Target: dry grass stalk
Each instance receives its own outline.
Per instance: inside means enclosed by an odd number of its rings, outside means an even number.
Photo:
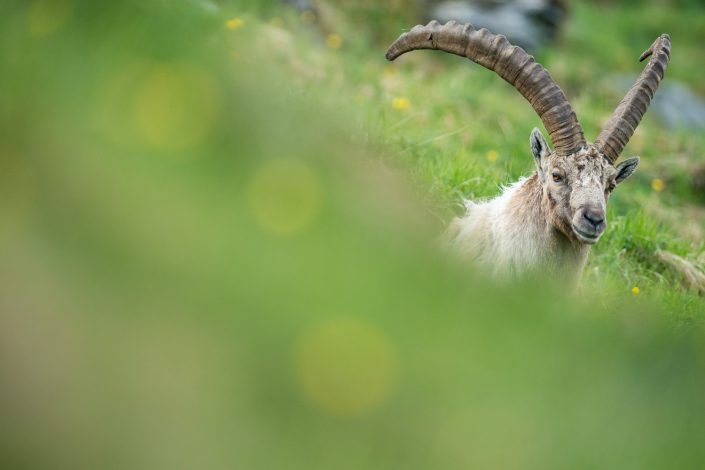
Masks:
[[[673,253],[667,251],[659,250],[656,253],[657,258],[663,263],[667,265],[682,276],[683,282],[686,288],[693,290],[699,293],[705,293],[705,274],[695,265],[691,262]]]

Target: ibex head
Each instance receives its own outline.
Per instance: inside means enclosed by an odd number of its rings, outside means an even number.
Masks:
[[[531,133],[530,142],[531,150],[535,159],[538,175],[543,188],[547,216],[552,224],[569,238],[582,243],[593,244],[600,238],[606,227],[606,206],[609,196],[618,184],[623,181],[635,171],[639,163],[639,157],[632,157],[615,166],[603,155],[595,145],[588,144],[570,156],[561,155],[551,150],[539,130],[535,128]]]
[[[664,74],[670,55],[670,37],[666,34],[661,35],[639,59],[652,57],[636,82],[619,105],[593,144],[586,142],[582,128],[566,96],[547,71],[522,49],[509,43],[503,35],[495,35],[484,29],[477,30],[471,25],[461,25],[452,21],[444,25],[434,21],[425,26],[417,26],[394,42],[387,52],[387,59],[392,60],[409,51],[419,49],[437,49],[465,57],[495,72],[519,91],[529,102],[543,123],[555,147],[552,151],[539,130],[534,128],[530,138],[530,147],[536,163],[550,222],[570,239],[580,243],[594,244],[604,231],[606,224],[605,211],[608,197],[617,185],[633,173],[639,163],[639,157],[634,157],[615,165],[617,159],[633,134],[649,105]]]

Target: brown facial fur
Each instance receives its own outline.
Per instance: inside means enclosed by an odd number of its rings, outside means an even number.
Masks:
[[[589,144],[572,156],[560,156],[553,152],[541,158],[539,172],[543,174],[542,182],[543,192],[542,204],[550,224],[560,231],[570,240],[577,243],[595,243],[604,230],[604,222],[596,229],[584,215],[585,211],[589,209],[604,216],[609,195],[615,184],[616,170],[603,155],[601,155],[593,145]],[[581,235],[575,231],[594,236],[593,240]],[[554,176],[558,177],[559,181],[554,181]]]

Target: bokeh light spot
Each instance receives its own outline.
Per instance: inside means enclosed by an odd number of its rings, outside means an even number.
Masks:
[[[486,154],[486,159],[490,162],[495,162],[498,160],[499,156],[498,152],[494,150],[488,150]]]
[[[279,236],[292,236],[305,231],[312,225],[320,211],[322,203],[322,190],[319,177],[309,165],[298,160],[276,159],[266,163],[259,168],[249,184],[248,200],[251,213],[259,226],[266,231]]]
[[[378,408],[386,402],[398,383],[398,363],[396,351],[384,333],[377,328],[369,324],[351,320],[339,320],[316,327],[302,336],[297,343],[295,354],[297,381],[304,395],[312,402],[329,413],[344,416],[352,416],[366,413]]]
[[[69,0],[34,0],[29,4],[28,17],[28,25],[31,36],[42,37],[47,36],[61,29],[68,21],[71,17],[73,12],[73,3]]]
[[[212,128],[216,118],[219,92],[214,80],[202,70],[192,66],[183,64],[161,64],[153,67],[146,75],[137,92],[135,104],[136,121],[141,135],[148,144],[163,150],[183,150],[200,143]]]

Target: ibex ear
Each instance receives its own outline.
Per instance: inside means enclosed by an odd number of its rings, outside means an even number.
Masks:
[[[615,180],[617,184],[623,181],[631,175],[637,168],[640,162],[640,157],[632,157],[622,162],[616,166],[617,174]]]
[[[550,154],[550,149],[545,139],[539,129],[535,128],[531,131],[530,141],[530,145],[532,153],[534,157],[537,168],[537,171],[542,182],[545,182],[545,177],[540,160]]]

